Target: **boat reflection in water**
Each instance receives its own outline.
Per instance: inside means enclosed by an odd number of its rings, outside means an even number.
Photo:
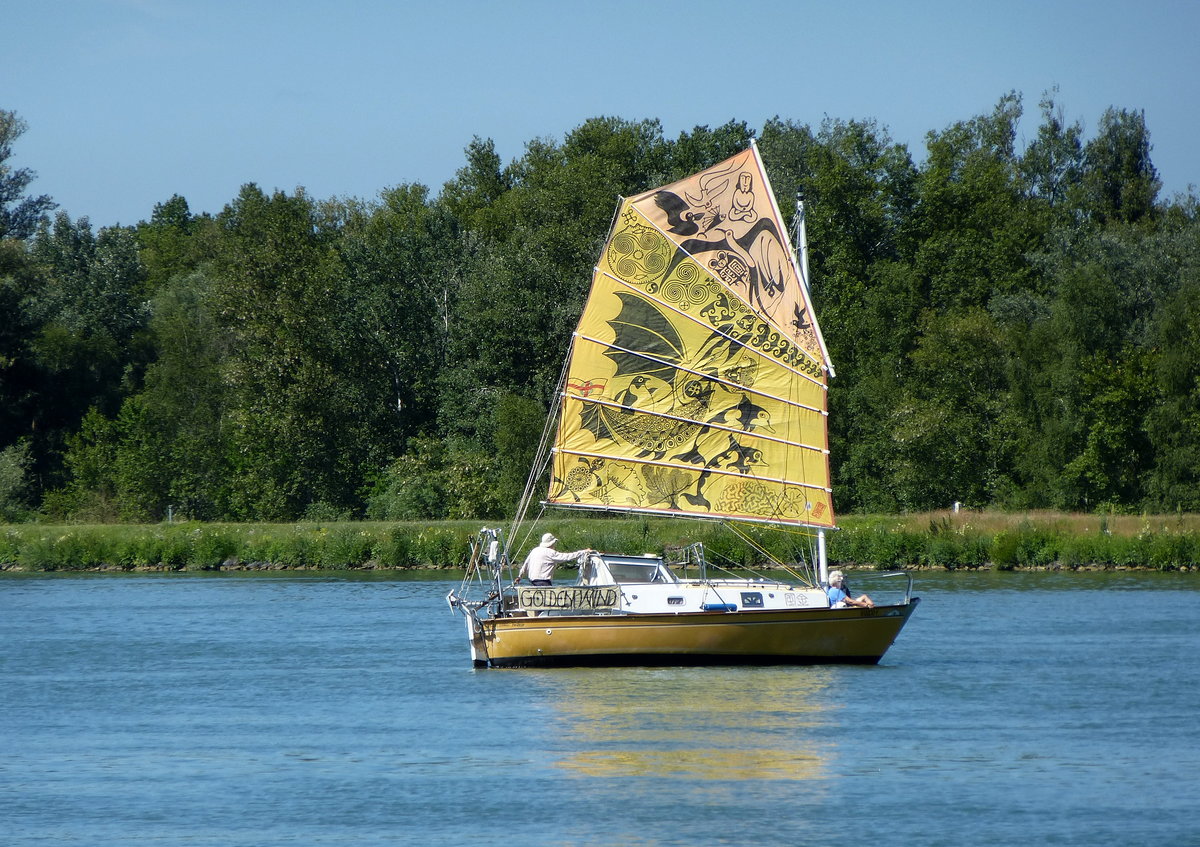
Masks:
[[[833,744],[820,738],[821,730],[828,726],[830,703],[817,695],[829,686],[833,674],[828,668],[726,667],[701,669],[638,669],[626,672],[585,668],[533,673],[537,685],[555,689],[548,699],[556,704],[553,730],[557,737],[572,739],[576,749],[563,752],[558,767],[589,777],[630,777],[651,776],[704,780],[811,780],[825,778]]]

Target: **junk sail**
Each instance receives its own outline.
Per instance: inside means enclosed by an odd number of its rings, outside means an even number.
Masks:
[[[830,527],[834,525],[828,460],[827,379],[831,364],[756,145],[685,180],[623,200],[594,273],[591,291],[574,338],[558,423],[549,501],[561,506]]]

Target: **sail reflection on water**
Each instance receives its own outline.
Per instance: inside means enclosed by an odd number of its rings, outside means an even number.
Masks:
[[[564,749],[557,766],[580,776],[595,777],[655,776],[726,781],[757,780],[813,780],[826,778],[834,745],[820,737],[834,705],[822,693],[830,685],[831,673],[827,668],[738,668],[639,670],[618,675],[599,669],[559,670],[540,679],[554,689],[555,717],[552,731],[559,737],[571,739],[571,749]]]

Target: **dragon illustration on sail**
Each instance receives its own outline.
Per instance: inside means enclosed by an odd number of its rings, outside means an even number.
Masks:
[[[651,301],[632,293],[620,293],[621,313],[609,323],[614,333],[613,348],[604,353],[616,366],[612,381],[621,388],[611,404],[587,403],[581,411],[582,426],[599,440],[606,439],[637,448],[636,458],[700,466],[705,469],[696,481],[686,474],[669,477],[696,489],[690,493],[662,478],[662,473],[653,474],[651,486],[675,509],[675,497],[681,495],[694,505],[709,505],[701,493],[713,468],[735,468],[742,474],[764,464],[762,451],[739,440],[738,432],[773,431],[768,410],[753,400],[747,389],[753,385],[755,365],[751,361],[730,362],[739,351],[720,334],[713,331],[698,351],[690,352],[672,323]]]

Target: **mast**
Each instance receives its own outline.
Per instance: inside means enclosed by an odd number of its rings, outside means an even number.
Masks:
[[[798,257],[798,265],[797,269],[803,288],[806,301],[811,307],[812,299],[809,265],[807,256],[808,250],[807,243],[805,209],[802,192],[796,191],[796,212],[794,217],[793,240]],[[813,324],[830,378],[836,376],[835,370],[826,348],[823,336],[818,325],[814,319]]]
[[[811,288],[809,280],[809,270],[807,256],[807,245],[805,219],[805,211],[802,191],[796,191],[796,208],[794,220],[794,240],[799,253],[801,273],[801,279],[806,293],[811,299]]]
[[[794,220],[794,242],[799,255],[800,278],[808,301],[812,303],[812,295],[807,254],[807,244],[805,210],[802,192],[796,191],[796,208]],[[821,585],[828,585],[828,567],[825,528],[817,528],[817,538],[818,580]],[[834,376],[833,364],[827,361],[830,377]]]

